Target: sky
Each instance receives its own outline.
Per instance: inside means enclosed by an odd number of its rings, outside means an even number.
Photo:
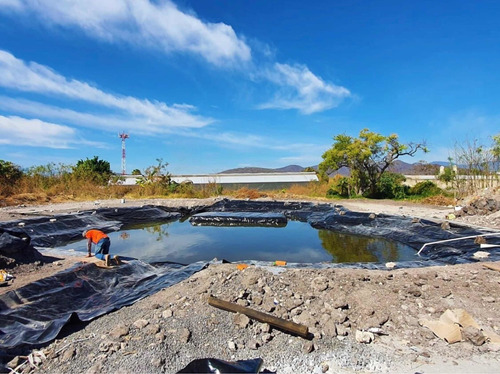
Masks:
[[[430,153],[419,153],[404,162],[446,161],[457,144],[474,141],[490,146],[492,135],[500,134],[500,1],[414,1],[318,0],[314,1],[224,0],[0,0],[0,157],[24,168],[52,163],[70,165],[96,156],[109,162],[114,172],[122,172],[122,144],[119,134],[126,133],[126,171],[142,170],[163,160],[172,174],[215,173],[228,169],[248,166],[276,168],[294,164],[306,167],[321,163],[321,156],[333,143],[333,137],[342,133],[356,138],[364,127],[383,135],[398,134],[400,142],[426,143]]]

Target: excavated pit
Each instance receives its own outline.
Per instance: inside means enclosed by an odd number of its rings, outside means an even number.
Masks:
[[[382,239],[404,244],[416,253],[425,243],[468,236],[479,236],[494,232],[452,224],[448,229],[443,229],[440,222],[395,216],[350,212],[339,206],[333,207],[328,204],[239,201],[222,200],[212,205],[191,210],[187,209],[178,210],[155,206],[145,206],[138,208],[111,208],[80,212],[72,214],[0,223],[0,250],[14,243],[18,244],[19,251],[23,251],[23,246],[33,246],[43,253],[48,248],[62,247],[81,241],[81,231],[90,228],[98,228],[107,232],[125,232],[134,228],[180,222],[196,225],[237,226],[252,227],[271,226],[270,230],[280,230],[290,222],[298,222],[309,225],[315,229],[344,235],[340,239],[353,236]],[[0,349],[9,351],[36,346],[52,341],[68,321],[75,317],[83,321],[89,321],[99,316],[127,305],[185,279],[206,266],[206,260],[183,265],[176,263],[147,263],[132,258],[128,263],[112,270],[102,270],[94,264],[79,263],[70,269],[0,296]],[[471,239],[430,246],[420,256],[408,261],[397,261],[395,267],[418,267],[479,261],[473,256],[480,246]],[[374,261],[334,263],[330,261],[314,262],[288,262],[288,267],[347,267],[379,269],[387,269],[386,264],[378,259]],[[500,260],[499,248],[491,248],[488,260]],[[249,258],[247,262],[262,266],[270,266],[271,262]],[[499,244],[500,238],[488,237],[488,243]],[[115,241],[110,250],[120,252]]]

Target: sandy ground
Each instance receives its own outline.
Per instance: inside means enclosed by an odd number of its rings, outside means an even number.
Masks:
[[[264,360],[263,369],[279,373],[397,372],[416,373],[500,373],[500,343],[494,343],[495,333],[500,334],[500,272],[486,268],[482,262],[473,264],[384,271],[345,269],[293,269],[253,266],[239,271],[234,264],[212,265],[184,281],[145,299],[76,328],[42,349],[46,357],[36,369],[17,361],[18,372],[33,370],[37,372],[70,373],[160,372],[175,373],[196,358],[214,357],[225,360],[238,360],[259,357]],[[89,210],[98,207],[160,205],[176,207],[206,205],[216,200],[155,200],[122,201],[117,200],[37,206],[0,208],[0,221]],[[207,300],[209,295],[305,325],[312,334],[311,339],[304,339],[208,305]],[[433,207],[389,201],[334,201],[351,210],[424,218],[442,221],[454,207]],[[463,341],[449,344],[422,325],[424,320],[436,321],[447,309],[468,311],[480,329],[463,331]],[[44,265],[24,265],[13,270],[16,278],[13,284],[0,289],[1,294],[71,266],[76,259],[66,257]],[[489,217],[469,217],[457,219],[457,223],[500,229],[497,216]],[[491,338],[484,340],[484,334],[491,334]]]

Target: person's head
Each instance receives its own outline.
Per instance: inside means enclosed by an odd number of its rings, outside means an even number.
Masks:
[[[82,237],[86,237],[86,235],[88,231],[89,230],[84,230],[82,234]]]

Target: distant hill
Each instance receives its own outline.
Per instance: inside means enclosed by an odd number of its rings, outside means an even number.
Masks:
[[[422,164],[418,162],[413,164],[404,162],[396,159],[393,164],[388,169],[388,171],[407,175],[414,175],[418,174],[423,175],[434,175],[438,173],[440,165],[449,165],[449,163],[443,162],[435,162]],[[306,168],[299,165],[288,165],[288,166],[277,168],[247,167],[230,169],[220,172],[221,174],[238,173],[262,173],[297,172],[302,172]],[[339,174],[340,175],[345,176],[349,175],[349,168],[343,167],[331,174],[331,176]],[[318,171],[318,165],[310,166],[310,167]]]

